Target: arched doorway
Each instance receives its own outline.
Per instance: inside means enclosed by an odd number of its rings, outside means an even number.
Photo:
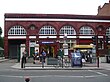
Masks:
[[[40,50],[40,54],[42,50],[43,49],[46,51],[47,55],[47,57],[56,57],[56,53],[57,45],[52,43],[48,44],[40,44],[40,48],[39,46]]]

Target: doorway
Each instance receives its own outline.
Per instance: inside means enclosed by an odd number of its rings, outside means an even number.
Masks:
[[[9,40],[9,48],[8,46],[9,50],[9,58],[14,59],[18,59],[18,63],[20,60],[20,46],[21,44],[25,44],[26,40]]]
[[[33,55],[35,52],[35,47],[30,47],[30,57],[33,57]]]
[[[40,48],[40,52],[43,48],[46,52],[47,54],[47,57],[55,57],[55,47],[54,46],[49,44],[44,44],[46,45],[42,45]]]

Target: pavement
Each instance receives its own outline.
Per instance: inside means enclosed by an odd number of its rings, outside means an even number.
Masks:
[[[36,64],[30,63],[30,62],[25,64],[25,68],[21,68],[21,64],[16,62],[15,61],[13,66],[10,66],[15,69],[24,70],[101,70],[105,69],[106,70],[110,70],[110,63],[99,63],[99,67],[98,68],[96,63],[94,64],[95,63],[89,64],[85,64],[84,66],[80,67],[77,66],[71,67],[70,63],[68,66],[62,66],[64,67],[60,66],[60,67],[57,65],[52,66],[54,65],[47,65],[45,62],[44,67],[43,67],[41,63],[37,62]],[[11,61],[9,59],[1,58],[0,59],[0,63],[5,62]]]
[[[8,61],[10,59],[5,59],[4,57],[0,57],[0,63],[3,62]]]
[[[38,64],[38,63],[35,64],[31,63],[27,63],[25,64],[25,68],[21,68],[21,64],[19,63],[14,64],[16,65],[10,66],[13,68],[23,70],[101,70],[105,69],[106,70],[110,70],[110,63],[100,63],[98,68],[96,64],[86,64],[86,65],[81,67],[77,66],[72,67],[70,66],[62,66],[64,67],[60,66],[60,67],[57,65],[48,65],[45,63],[43,68],[42,64]]]
[[[25,65],[25,68],[21,68],[21,66],[20,63],[16,63],[15,65],[11,66],[12,68],[15,68],[15,69],[22,69],[22,70],[87,70],[88,68],[89,70],[96,70],[96,69],[100,69],[100,68],[97,68],[97,67],[79,67],[77,66],[77,67],[71,67],[70,65],[69,67],[65,67],[65,66],[62,67],[62,66],[61,67],[58,67],[58,66],[46,65],[46,64],[44,64],[44,67],[42,67],[42,65],[36,65],[36,66],[34,65],[32,66],[32,63],[28,63]],[[102,68],[101,69],[102,69]]]

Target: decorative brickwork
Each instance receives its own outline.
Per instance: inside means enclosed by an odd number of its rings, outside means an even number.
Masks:
[[[53,54],[49,56],[51,56],[56,57],[57,51],[58,51],[60,47],[62,47],[64,40],[64,33],[67,33],[67,42],[69,45],[69,49],[75,44],[85,44],[90,45],[92,42],[92,38],[94,35],[98,35],[99,37],[99,39],[101,39],[103,43],[102,47],[101,47],[103,51],[106,49],[105,38],[104,38],[106,35],[106,31],[109,32],[110,32],[109,30],[107,31],[107,28],[110,28],[110,17],[106,16],[102,16],[86,15],[78,15],[52,14],[18,14],[8,13],[6,14],[5,15],[5,25],[4,30],[5,28],[4,42],[5,56],[6,58],[11,57],[13,58],[15,55],[15,58],[17,58],[19,54],[18,51],[19,53],[20,44],[26,44],[26,48],[29,54],[28,53],[29,57],[31,54],[31,50],[33,50],[34,46],[34,44],[39,44],[39,50],[40,52],[42,48],[45,48],[47,50],[49,49],[50,54]],[[26,34],[22,34],[22,28],[24,33],[26,30]],[[16,26],[15,29],[11,29],[13,26]],[[14,54],[12,52],[13,50],[16,54]],[[51,30],[49,29],[47,28],[51,28]],[[15,35],[12,35],[13,33]],[[11,30],[10,32],[10,28]],[[17,27],[18,26],[20,27]],[[41,29],[42,28],[44,29]],[[12,31],[12,34],[11,33]],[[44,33],[46,34],[43,34]]]
[[[96,15],[103,16],[110,16],[110,0],[109,3],[105,3],[102,7],[100,5],[98,8],[98,14]]]

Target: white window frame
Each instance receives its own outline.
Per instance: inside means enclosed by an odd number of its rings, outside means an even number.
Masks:
[[[68,25],[63,26],[60,30],[60,35],[64,35],[66,33],[68,35],[76,35],[76,31],[75,30],[72,26]]]
[[[79,33],[82,35],[88,35],[95,34],[93,29],[91,27],[87,26],[84,26],[80,28]]]
[[[27,34],[25,29],[21,26],[20,25],[16,25],[16,26],[11,27],[8,32],[8,35],[26,35]]]
[[[56,35],[57,33],[54,27],[53,27],[49,25],[45,25],[47,26],[44,26],[40,29],[39,34],[40,35]]]

